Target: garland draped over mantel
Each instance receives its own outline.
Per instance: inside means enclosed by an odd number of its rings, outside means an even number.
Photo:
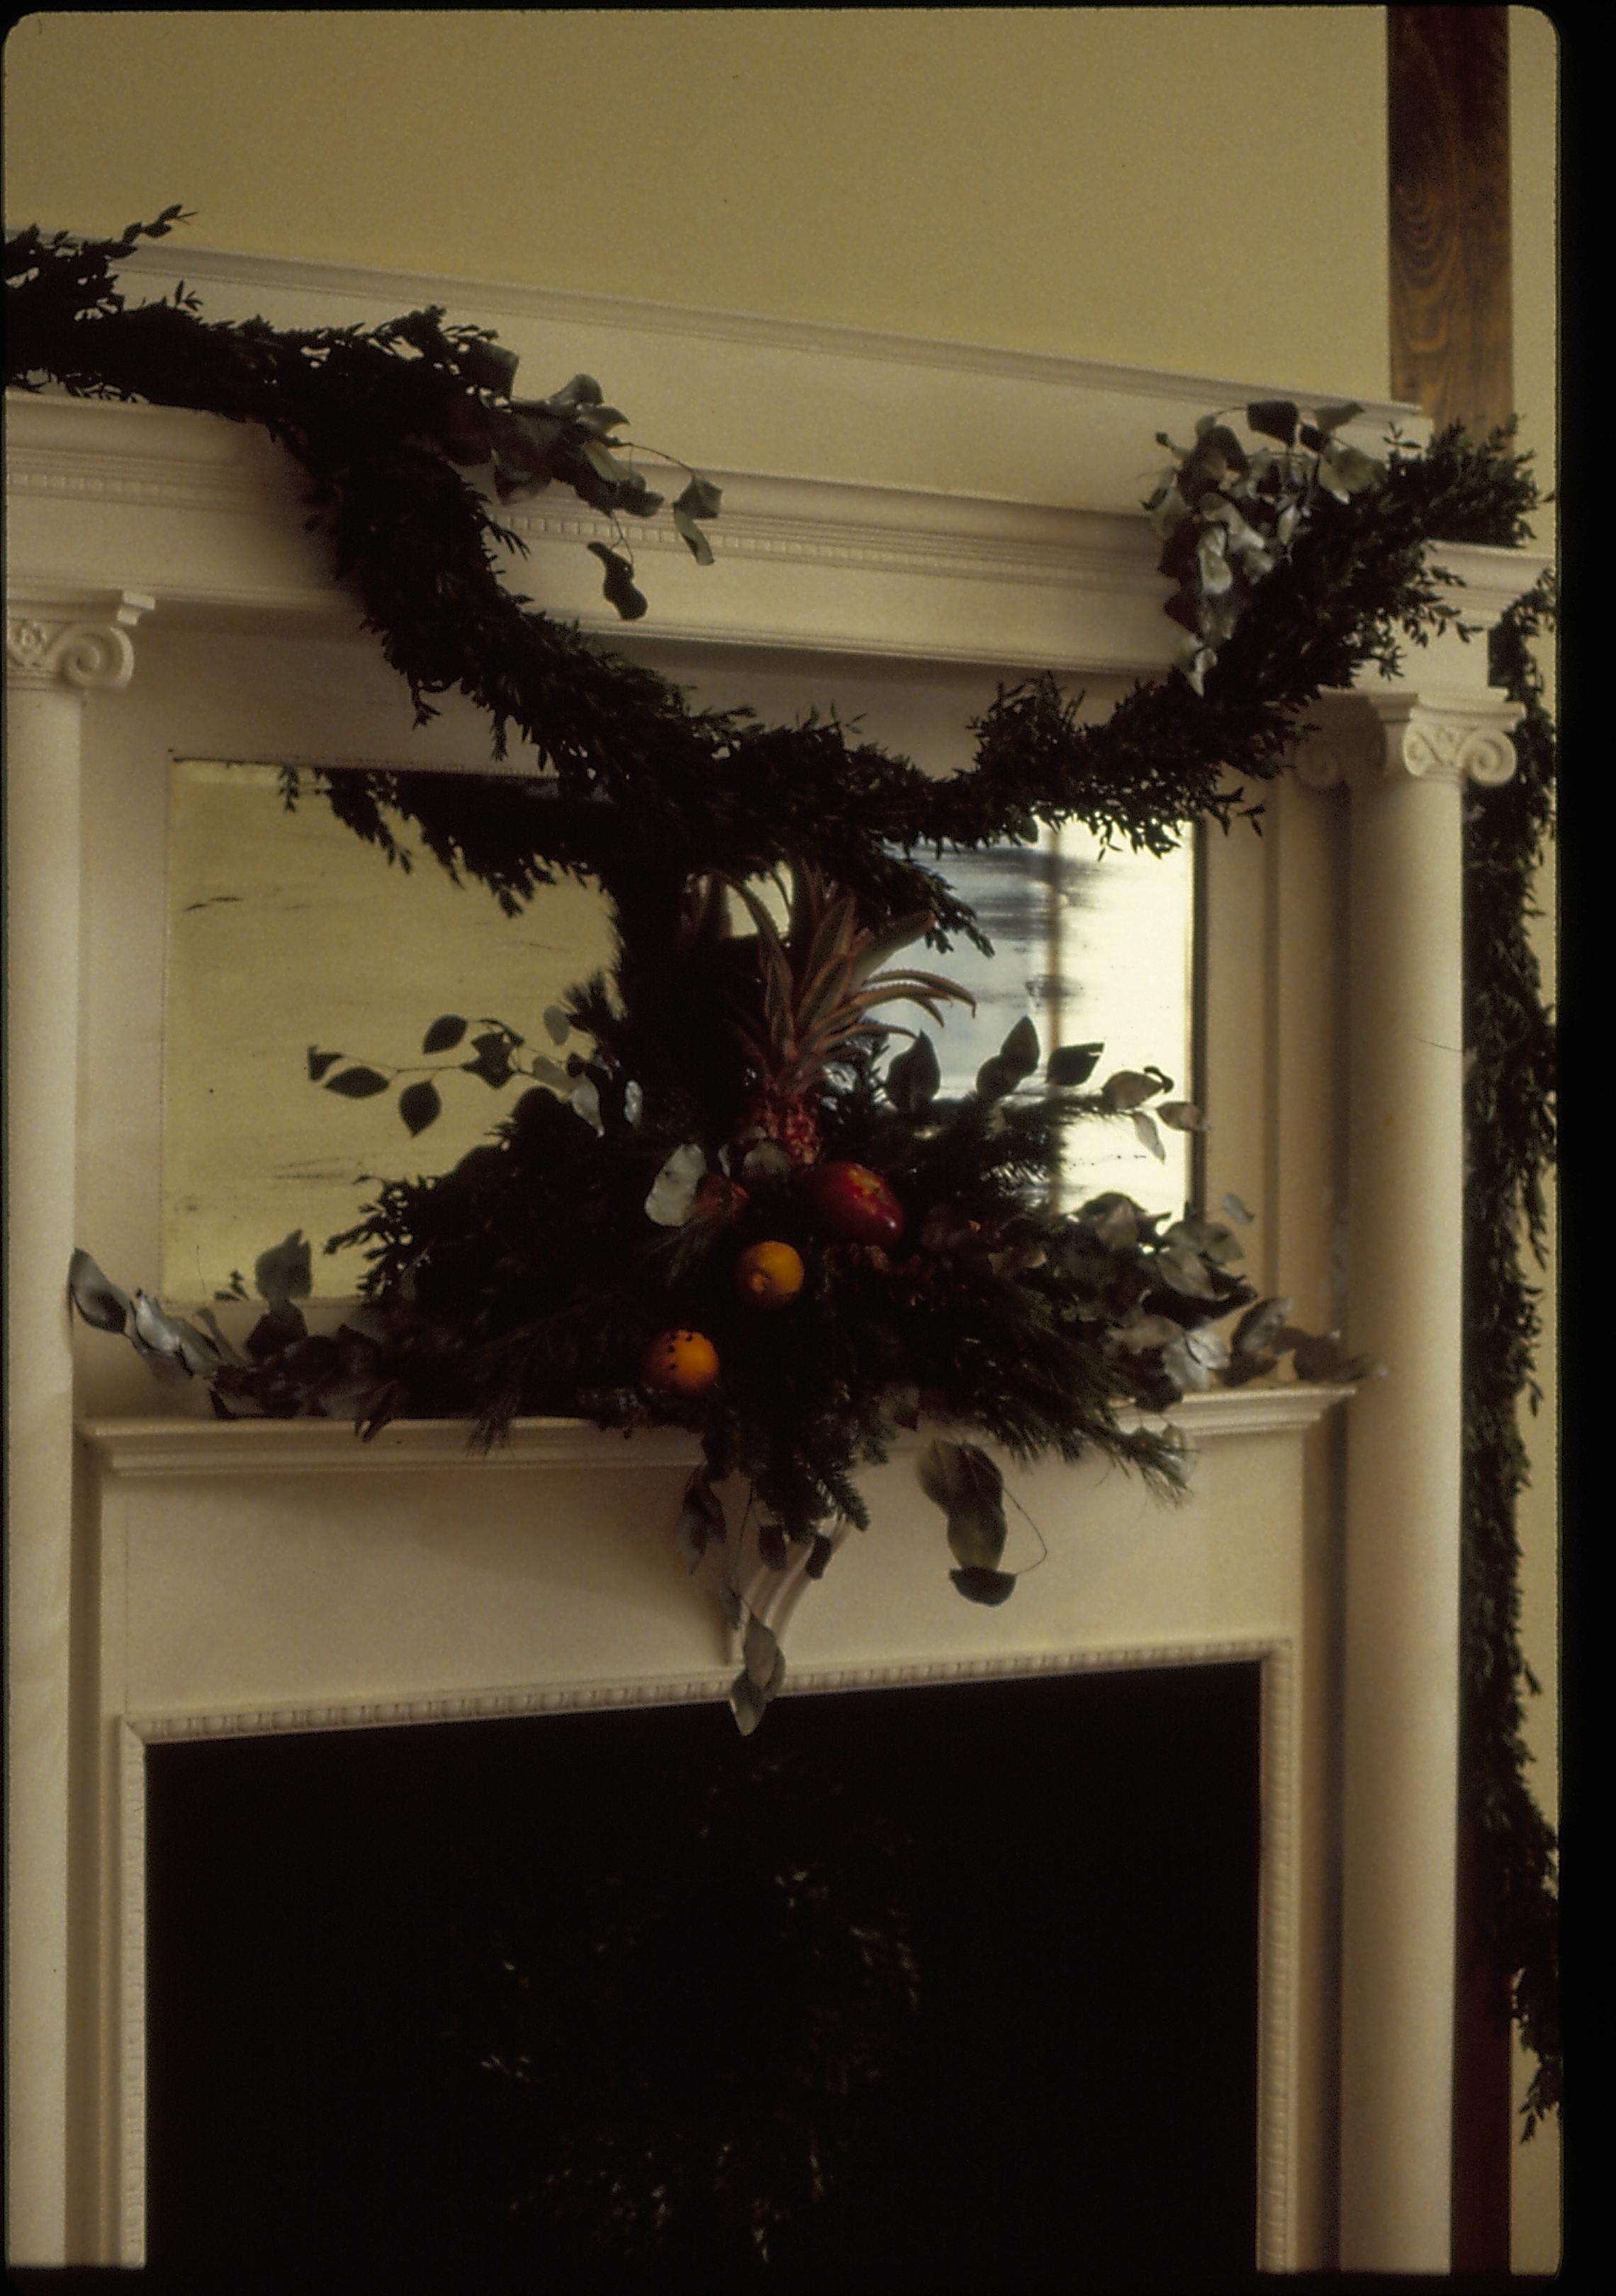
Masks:
[[[566,1168],[603,1252],[645,1212],[667,1229],[657,1265],[662,1297],[708,1305],[719,1324],[751,1307],[759,1332],[818,1332],[827,1362],[855,1326],[886,1332],[898,1354],[968,1300],[987,1361],[1050,1372],[1046,1391],[1009,1371],[975,1416],[1014,1451],[1095,1443],[1169,1476],[1173,1461],[1153,1438],[1128,1433],[1117,1394],[1158,1407],[1210,1370],[1254,1376],[1306,1338],[1228,1273],[1231,1239],[1202,1213],[1158,1234],[1125,1199],[1043,1224],[1024,1209],[1070,1116],[1143,1113],[1162,1078],[1125,1070],[1084,1095],[1094,1047],[1056,1047],[1036,1106],[1013,1098],[1043,1051],[1013,1032],[975,1095],[947,1110],[921,1037],[882,1079],[871,1005],[906,996],[932,1015],[949,985],[929,974],[880,975],[876,964],[920,935],[986,942],[966,906],[931,861],[1079,820],[1103,840],[1165,853],[1194,822],[1259,812],[1248,789],[1285,768],[1325,691],[1457,619],[1428,545],[1443,542],[1520,546],[1538,495],[1510,431],[1477,446],[1456,426],[1423,450],[1390,439],[1382,463],[1337,437],[1353,409],[1259,403],[1243,411],[1256,445],[1210,414],[1171,457],[1149,505],[1186,635],[1177,669],[1134,686],[1102,723],[1079,721],[1051,674],[1003,690],[975,726],[971,767],[941,780],[831,720],[770,726],[746,710],[698,710],[656,673],[607,651],[512,594],[498,554],[521,547],[496,505],[558,481],[613,521],[650,516],[624,418],[587,375],[537,401],[513,397],[516,361],[485,332],[413,312],[373,330],[208,323],[182,287],[168,299],[128,308],[116,266],[181,211],[98,243],[27,230],[7,244],[8,383],[144,400],[256,423],[296,459],[308,480],[309,519],[423,718],[459,690],[491,720],[495,756],[530,745],[538,768],[526,778],[402,775],[363,769],[304,776],[354,832],[407,866],[403,829],[513,913],[541,885],[570,873],[598,883],[611,903],[620,946],[613,981],[585,984],[559,1019],[595,1048],[568,1060],[571,1107],[544,1090],[529,1094],[504,1129],[443,1183],[390,1186],[358,1232],[372,1246],[381,1321],[338,1343],[308,1341],[295,1307],[296,1253],[260,1263],[273,1329],[249,1364],[126,1299],[98,1276],[78,1303],[106,1324],[268,1411],[325,1407],[359,1379],[359,1416],[449,1406],[495,1428],[518,1409],[597,1406],[606,1423],[639,1423],[648,1414],[618,1386],[605,1400],[576,1332],[476,1325],[480,1349],[444,1370],[442,1268],[459,1264],[461,1300],[496,1283],[490,1238],[512,1209],[512,1179]],[[1560,2101],[1554,1837],[1525,1786],[1514,1501],[1526,1476],[1514,1418],[1530,1391],[1538,1300],[1520,1239],[1541,1259],[1542,1177],[1554,1152],[1554,1042],[1527,937],[1533,876],[1553,819],[1554,731],[1531,646],[1554,621],[1546,580],[1507,613],[1496,639],[1496,675],[1523,707],[1516,779],[1471,800],[1467,816],[1468,1119],[1464,1490],[1465,1815],[1500,1975],[1537,2065],[1526,2125]],[[721,1466],[742,1464],[769,1509],[781,1549],[808,1544],[810,1573],[829,1559],[818,1521],[827,1505],[858,1519],[844,1466],[879,1453],[882,1372],[844,1354],[832,1387],[815,1387],[787,1342],[759,1345],[783,1382],[775,1419],[823,1426],[822,1457],[752,1449],[744,1412],[714,1417],[703,1358],[646,1357],[651,1415],[703,1427],[711,1472],[692,1480],[680,1541],[697,1560],[719,1534],[712,1485]],[[818,1026],[817,1067],[769,1073],[760,1038],[725,1033],[738,979],[714,905],[776,870],[798,873],[792,932],[757,919],[765,1007],[773,1022]],[[931,1494],[948,1513],[957,1584],[972,1600],[1006,1593],[996,1497],[971,1446],[940,1447]],[[719,491],[694,471],[673,505],[675,525],[699,562]],[[601,560],[605,595],[627,620],[646,611],[620,525]],[[889,1210],[864,1182],[898,1177],[917,1250],[895,1273]],[[636,1348],[643,1334],[619,1300],[591,1297],[591,1327]],[[758,1711],[777,1684],[778,1653],[766,1641],[748,1665]],[[826,1169],[859,1174],[853,1208],[821,1205]],[[380,1400],[355,1366],[359,1342],[395,1376]],[[1211,1321],[1248,1310],[1221,1361],[1206,1335]],[[735,1257],[753,1287],[740,1309],[718,1298]],[[587,1160],[599,1135],[623,1181],[614,1195]],[[484,1077],[517,1048],[476,1039]],[[946,1366],[922,1370],[921,1402],[946,1384]],[[529,1238],[528,1284],[553,1239]]]

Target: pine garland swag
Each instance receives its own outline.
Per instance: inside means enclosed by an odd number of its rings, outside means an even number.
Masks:
[[[181,218],[176,208],[106,242],[24,232],[7,242],[8,383],[203,409],[265,428],[307,472],[312,521],[332,538],[337,570],[425,718],[433,695],[458,688],[488,713],[497,756],[513,730],[538,751],[541,782],[427,784],[379,773],[311,779],[346,824],[407,867],[404,824],[446,869],[485,882],[508,910],[561,872],[598,881],[623,922],[625,977],[649,983],[674,927],[679,888],[701,869],[743,880],[810,850],[872,921],[929,910],[937,945],[979,931],[942,877],[915,857],[1029,836],[1040,822],[1082,821],[1104,838],[1163,852],[1192,822],[1254,811],[1221,775],[1259,783],[1282,772],[1317,694],[1424,640],[1443,618],[1428,540],[1520,545],[1538,494],[1507,430],[1475,446],[1455,426],[1418,454],[1393,443],[1379,481],[1311,492],[1308,516],[1280,552],[1251,547],[1250,520],[1224,522],[1235,564],[1219,607],[1185,575],[1193,674],[1136,686],[1102,726],[1086,726],[1050,676],[1002,692],[978,726],[975,767],[939,783],[831,722],[770,728],[742,712],[691,712],[677,690],[513,598],[497,578],[494,552],[516,545],[466,472],[485,471],[499,501],[556,479],[611,515],[645,516],[649,493],[612,433],[621,420],[587,376],[537,403],[512,398],[515,363],[487,334],[416,312],[380,329],[307,331],[204,323],[192,297],[127,308],[115,280],[117,264]],[[1555,742],[1529,650],[1552,607],[1544,594],[1515,610],[1499,638],[1506,685],[1525,705],[1515,782],[1471,804],[1466,862],[1470,1140],[1463,1635],[1468,1824],[1479,1843],[1497,1962],[1538,2069],[1526,2108],[1527,2128],[1560,2097],[1554,1915],[1554,1841],[1525,1785],[1522,1717],[1514,1505],[1526,1470],[1513,1414],[1531,1382],[1539,1309],[1517,1241],[1543,1242],[1542,1177],[1554,1153],[1552,1038],[1525,933],[1532,868],[1549,824]],[[1193,512],[1162,560],[1209,538],[1208,502],[1227,503],[1211,461],[1231,433],[1210,417],[1157,499]],[[596,545],[611,600],[627,619],[644,611],[628,554]],[[696,556],[718,495],[693,473],[675,514]],[[411,1206],[385,1190],[373,1218],[382,1249],[403,1249]],[[874,1118],[869,1078],[852,1076],[846,1097],[847,1139]],[[1261,613],[1236,612],[1251,567],[1261,570]],[[186,1363],[158,1316],[154,1353]],[[197,1334],[193,1370],[215,1368]]]
[[[1554,586],[1548,578],[1510,609],[1494,638],[1494,676],[1524,709],[1513,736],[1518,765],[1512,781],[1466,807],[1464,904],[1465,1041],[1472,1054],[1466,1086],[1465,1330],[1463,1513],[1461,1818],[1484,1941],[1503,1979],[1523,2042],[1537,2062],[1522,2109],[1524,2136],[1561,2103],[1556,1838],[1529,1790],[1522,1693],[1539,1689],[1522,1653],[1516,1502],[1530,1476],[1517,1413],[1523,1397],[1535,1412],[1541,1395],[1532,1368],[1541,1330],[1541,1294],[1526,1272],[1526,1252],[1542,1267],[1549,1235],[1543,1181],[1555,1157],[1555,1043],[1529,932],[1536,878],[1553,826],[1558,747],[1533,646],[1556,626]]]
[[[638,914],[651,880],[680,884],[700,867],[744,879],[804,851],[874,915],[931,910],[939,942],[975,928],[956,894],[914,856],[1029,837],[1039,824],[1080,820],[1103,838],[1163,853],[1199,818],[1235,819],[1244,795],[1224,785],[1224,768],[1261,783],[1282,772],[1309,704],[1371,662],[1395,667],[1400,641],[1419,644],[1445,614],[1423,546],[1452,505],[1474,523],[1488,464],[1454,432],[1426,455],[1393,452],[1382,487],[1342,499],[1317,489],[1311,514],[1263,584],[1263,614],[1243,616],[1220,644],[1200,693],[1181,677],[1137,684],[1104,723],[1086,726],[1051,676],[1003,693],[980,722],[974,767],[939,782],[831,720],[770,727],[743,711],[691,711],[677,688],[528,607],[499,581],[494,551],[519,546],[466,469],[501,471],[509,425],[559,429],[529,486],[559,480],[612,514],[644,503],[641,481],[603,482],[582,450],[602,444],[548,401],[513,401],[485,334],[417,312],[381,328],[287,332],[201,321],[188,298],[126,308],[113,273],[139,239],[170,230],[176,210],[96,248],[25,232],[8,244],[10,382],[28,388],[47,375],[70,390],[201,408],[266,427],[308,473],[311,519],[331,535],[337,568],[424,718],[435,694],[459,688],[488,713],[500,757],[513,732],[533,746],[547,772],[540,785],[439,777],[425,790],[386,773],[313,777],[348,826],[402,860],[395,822],[410,824],[443,866],[478,878],[513,906],[558,869],[595,877],[624,919]],[[1512,532],[1520,521],[1519,478],[1508,505]]]

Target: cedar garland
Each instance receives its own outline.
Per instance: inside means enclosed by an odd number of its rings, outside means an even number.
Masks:
[[[1522,1691],[1539,1690],[1522,1652],[1516,1502],[1530,1476],[1517,1415],[1522,1396],[1535,1412],[1541,1396],[1532,1366],[1541,1328],[1541,1292],[1528,1275],[1527,1252],[1542,1267],[1549,1236],[1543,1181],[1554,1159],[1555,1045],[1528,930],[1537,873],[1552,829],[1558,749],[1533,644],[1555,627],[1555,588],[1547,578],[1510,610],[1494,637],[1494,676],[1525,709],[1513,735],[1518,765],[1512,781],[1466,806],[1464,939],[1469,1177],[1465,1195],[1466,1337],[1461,1614],[1464,1804],[1461,1815],[1475,1879],[1474,1902],[1525,2046],[1538,2060],[1522,2108],[1524,2136],[1562,2102],[1555,1837],[1527,1784]]]

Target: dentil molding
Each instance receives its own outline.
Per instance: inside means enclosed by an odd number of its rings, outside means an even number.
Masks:
[[[504,578],[550,612],[615,640],[624,627],[603,600],[589,542],[627,543],[637,557],[654,561],[654,616],[637,635],[661,642],[776,646],[1148,676],[1168,666],[1175,634],[1161,611],[1170,585],[1156,571],[1157,547],[1143,513],[719,466],[702,469],[723,491],[723,513],[712,529],[713,569],[696,570],[669,512],[614,523],[559,488],[494,510],[515,545],[500,557]],[[192,411],[29,392],[8,395],[7,490],[15,578],[31,587],[53,586],[112,561],[161,603],[163,625],[290,628],[366,643],[356,599],[332,581],[328,545],[307,530],[303,479],[290,457],[250,428]]]

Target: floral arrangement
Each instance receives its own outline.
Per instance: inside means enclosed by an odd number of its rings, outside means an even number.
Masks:
[[[684,1424],[702,1440],[674,1533],[693,1570],[713,1550],[724,1559],[719,1587],[748,1654],[731,1694],[742,1728],[751,1729],[784,1677],[775,1633],[742,1590],[747,1548],[782,1572],[795,1548],[810,1578],[824,1572],[841,1524],[869,1525],[855,1470],[885,1458],[897,1431],[928,1423],[994,1438],[1017,1458],[1101,1451],[1173,1488],[1183,1472],[1173,1431],[1147,1423],[1190,1390],[1252,1379],[1293,1352],[1305,1375],[1352,1379],[1370,1368],[1288,1324],[1289,1301],[1259,1299],[1234,1271],[1241,1246],[1227,1222],[1153,1215],[1115,1193],[1061,1213],[1046,1201],[1062,1128],[1080,1117],[1196,1128],[1202,1119],[1160,1070],[1117,1070],[1088,1091],[1102,1046],[1041,1047],[1030,1021],[1019,1022],[962,1099],[944,1100],[932,1037],[896,1026],[884,1008],[906,1002],[934,1021],[965,992],[938,974],[889,966],[931,923],[924,914],[864,926],[853,901],[799,864],[783,931],[757,890],[710,875],[690,885],[653,1017],[616,981],[589,981],[549,1014],[550,1036],[581,1045],[562,1062],[536,1055],[503,1023],[472,1038],[470,1071],[532,1080],[493,1137],[440,1177],[389,1183],[346,1242],[368,1249],[365,1305],[334,1333],[310,1333],[297,1300],[312,1288],[309,1247],[298,1234],[256,1264],[266,1313],[239,1349],[210,1313],[189,1322],[119,1289],[83,1254],[72,1272],[78,1311],[103,1329],[123,1330],[154,1365],[206,1378],[221,1416],[347,1415],[370,1433],[397,1416],[466,1416],[492,1442],[520,1415],[580,1414],[605,1427]],[[922,1482],[946,1513],[955,1587],[967,1600],[998,1604],[1011,1595],[1001,1474],[977,1442],[940,1435],[922,1456]],[[315,1049],[310,1078],[350,1094],[387,1088],[381,1072]],[[424,1049],[458,1050],[473,1023],[446,1013],[425,1031]],[[424,1082],[402,1089],[398,1112],[412,1130],[431,1122]],[[727,1520],[718,1487],[738,1476],[751,1496],[741,1524]]]
[[[497,757],[513,726],[543,762],[538,779],[478,782],[367,772],[287,778],[288,801],[311,788],[358,834],[408,865],[407,834],[513,910],[557,873],[590,877],[612,903],[619,946],[611,976],[578,984],[553,1015],[559,1079],[531,1063],[517,1030],[445,1013],[426,1032],[429,1051],[470,1046],[484,1078],[529,1085],[493,1140],[439,1180],[387,1185],[352,1235],[371,1255],[365,1307],[334,1336],[307,1331],[308,1247],[295,1235],[257,1263],[266,1312],[243,1349],[75,1262],[78,1308],[175,1375],[204,1377],[223,1414],[349,1413],[369,1431],[402,1413],[465,1415],[490,1440],[521,1412],[576,1412],[606,1425],[685,1424],[703,1443],[676,1533],[693,1564],[733,1545],[716,1487],[736,1474],[754,1491],[763,1561],[824,1569],[838,1523],[864,1518],[853,1471],[923,1414],[949,1431],[922,1460],[968,1600],[1005,1599],[1003,1484],[974,1433],[1021,1457],[1104,1451],[1170,1488],[1182,1466],[1158,1415],[1187,1388],[1258,1375],[1287,1353],[1308,1377],[1362,1374],[1240,1281],[1234,1229],[1195,1206],[1169,1223],[1114,1195],[1054,1214],[1044,1191],[1061,1128],[1080,1118],[1201,1123],[1159,1070],[1120,1069],[1087,1090],[1103,1047],[1043,1046],[1022,1023],[958,1102],[944,1102],[926,1033],[891,1055],[890,1002],[935,1018],[959,992],[940,973],[882,969],[908,946],[982,933],[934,860],[1070,820],[1159,853],[1195,820],[1254,814],[1244,787],[1284,771],[1313,700],[1448,620],[1431,541],[1521,542],[1537,493],[1506,433],[1367,455],[1340,436],[1356,408],[1269,401],[1203,418],[1149,499],[1185,648],[1173,675],[1136,685],[1102,724],[1085,724],[1049,676],[1003,691],[978,725],[974,767],[939,781],[824,720],[771,727],[744,711],[695,711],[669,683],[546,617],[502,583],[494,552],[516,542],[489,505],[558,481],[618,523],[614,545],[593,542],[607,596],[627,619],[646,611],[621,522],[654,508],[617,411],[587,375],[537,401],[514,398],[515,361],[486,334],[419,311],[378,329],[302,332],[207,324],[188,295],[128,308],[115,267],[181,218],[176,208],[108,242],[23,232],[7,243],[9,381],[200,407],[266,428],[308,474],[310,515],[422,718],[454,687],[486,709]],[[1520,796],[1481,831],[1488,930],[1471,933],[1472,1111],[1487,1145],[1472,1202],[1472,1323],[1489,1342],[1468,1368],[1466,1643],[1475,1802],[1501,1960],[1540,2067],[1530,2111],[1557,2099],[1551,1836],[1523,1783],[1512,1505],[1524,1472],[1512,1409],[1529,1380],[1536,1302],[1515,1255],[1518,1220],[1541,1242],[1539,1177],[1552,1144],[1553,1054],[1525,934],[1529,878],[1548,821],[1554,747],[1527,642],[1553,615],[1543,588],[1505,622],[1499,657],[1526,713]],[[735,1610],[747,1654],[734,1703],[749,1728],[779,1686],[783,1662],[771,1629]],[[719,491],[689,471],[675,524],[703,564]],[[388,1089],[379,1070],[313,1050],[310,1075],[338,1093]],[[399,1096],[412,1131],[433,1120],[436,1087],[425,1078]]]

